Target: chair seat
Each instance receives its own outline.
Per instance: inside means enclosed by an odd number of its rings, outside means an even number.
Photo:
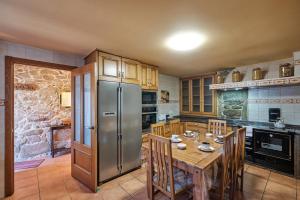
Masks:
[[[192,176],[191,174],[186,175],[185,172],[177,168],[173,168],[174,178],[174,187],[175,193],[178,193],[187,188],[191,187],[193,183]],[[167,187],[167,191],[169,192],[171,191],[170,184],[170,180],[168,177]],[[157,174],[155,174],[152,181],[157,182]]]

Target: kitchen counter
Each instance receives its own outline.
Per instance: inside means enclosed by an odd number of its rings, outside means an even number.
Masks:
[[[265,122],[257,122],[241,120],[231,119],[226,119],[214,117],[195,116],[181,115],[179,117],[182,122],[193,122],[204,123],[208,123],[208,120],[211,119],[225,120],[229,126],[233,127],[251,126],[254,128],[267,130],[274,131],[289,133],[293,133],[299,135],[300,135],[300,125],[292,125],[286,124],[286,128],[285,129],[281,129],[275,128],[274,127],[273,123]]]

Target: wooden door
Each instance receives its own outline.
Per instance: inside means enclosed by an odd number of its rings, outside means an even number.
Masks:
[[[147,75],[148,79],[149,89],[156,90],[158,89],[158,70],[154,67],[149,67],[148,70]]]
[[[141,64],[138,62],[133,60],[127,59],[123,58],[125,59],[122,59],[122,82],[128,83],[139,84],[140,84],[141,78]]]
[[[97,130],[96,126],[97,124],[96,113],[97,109],[96,98],[96,87],[97,77],[96,72],[97,68],[95,63],[92,63],[72,71],[72,126],[71,165],[71,173],[73,177],[77,179],[89,188],[94,192],[96,192],[97,186]]]
[[[120,57],[104,53],[99,53],[99,59],[98,57],[99,67],[99,79],[102,80],[113,81],[117,82],[121,82],[121,59]]]

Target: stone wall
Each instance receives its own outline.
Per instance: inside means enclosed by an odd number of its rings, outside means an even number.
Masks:
[[[60,93],[64,91],[70,91],[71,87],[71,82],[70,72],[68,71],[21,65],[15,65],[15,100],[14,104],[15,122],[15,161],[26,160],[46,156],[50,150],[50,126],[62,124],[62,119],[71,119],[71,108],[62,108],[60,105]],[[58,140],[55,144],[56,147],[70,147],[70,136],[71,130],[59,130],[56,135],[55,140]]]
[[[236,119],[245,120],[247,119],[247,115],[248,91],[246,90],[239,90],[237,91],[218,91],[218,116],[222,118],[229,119]]]

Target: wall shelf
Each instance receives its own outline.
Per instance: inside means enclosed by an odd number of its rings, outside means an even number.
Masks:
[[[295,85],[300,84],[300,77],[287,77],[283,78],[267,79],[252,81],[247,81],[235,82],[219,84],[211,84],[209,88],[212,90],[221,90],[234,89],[253,88],[259,87],[276,86],[282,86]]]

